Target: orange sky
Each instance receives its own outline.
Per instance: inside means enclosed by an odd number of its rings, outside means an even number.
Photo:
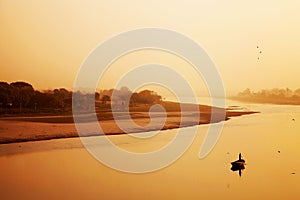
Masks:
[[[182,1],[166,0],[140,1],[136,0],[94,1],[72,0],[65,1],[51,0],[22,0],[18,1],[0,0],[0,63],[1,69],[0,80],[10,82],[18,80],[28,81],[37,89],[48,89],[60,87],[72,88],[78,70],[83,61],[98,44],[121,32],[144,27],[158,27],[170,29],[179,32],[188,36],[200,44],[214,61],[221,74],[227,93],[237,92],[247,87],[255,89],[279,87],[299,88],[300,60],[300,25],[300,2],[296,0],[278,1],[262,1],[254,0],[250,2],[240,1],[208,1],[190,0]],[[125,71],[134,65],[149,61],[149,56],[144,56],[151,54],[153,61],[165,63],[179,70],[183,68],[189,79],[193,79],[193,73],[177,58],[172,58],[168,55],[160,55],[155,52],[149,52],[144,55],[138,53],[128,58],[122,58],[120,62],[114,65],[124,66]],[[103,80],[102,87],[109,88],[113,84],[108,80]],[[122,75],[117,66],[113,73]],[[258,45],[262,51],[261,55],[256,47]],[[194,84],[198,85],[195,78]],[[260,60],[256,59],[260,55]]]

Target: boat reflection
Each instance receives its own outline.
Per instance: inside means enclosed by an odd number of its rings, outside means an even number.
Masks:
[[[245,168],[245,166],[243,165],[232,165],[231,170],[234,171],[239,171],[239,174],[240,178],[242,174],[242,170],[246,169]]]

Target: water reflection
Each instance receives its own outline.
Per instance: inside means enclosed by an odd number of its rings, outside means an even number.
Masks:
[[[239,175],[241,178],[242,172],[242,170],[246,169],[245,168],[244,164],[242,165],[232,165],[231,170],[234,171],[239,171]]]

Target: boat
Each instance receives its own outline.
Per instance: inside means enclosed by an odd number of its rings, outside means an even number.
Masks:
[[[232,166],[235,167],[244,167],[245,161],[246,160],[242,159],[242,156],[240,152],[239,157],[239,159],[233,162],[231,162]]]
[[[245,168],[245,160],[243,159],[242,158],[241,152],[239,155],[239,159],[233,162],[231,162],[232,167],[231,168],[232,171],[239,171],[239,175],[241,178],[242,172],[242,170],[246,169]]]

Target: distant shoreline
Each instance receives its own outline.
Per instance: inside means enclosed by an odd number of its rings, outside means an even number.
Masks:
[[[275,105],[300,105],[300,101],[297,99],[298,100],[286,98],[272,98],[252,97],[245,97],[233,96],[231,97],[227,97],[227,99],[232,100],[243,102],[252,103],[272,104]]]
[[[240,92],[237,95],[226,98],[230,99],[244,102],[257,103],[264,103],[279,105],[300,105],[300,88],[296,89],[297,90],[292,90],[288,88],[278,88],[266,89],[262,89],[258,91],[251,90],[250,88],[246,88],[246,89]]]
[[[10,117],[0,117],[0,144],[46,140],[79,137],[74,124],[72,115],[68,115],[64,116],[44,116]],[[128,127],[128,131],[126,133],[136,133],[160,130],[174,129],[184,127],[194,126],[204,124],[215,123],[228,120],[229,118],[244,115],[259,113],[252,111],[236,111],[219,108],[215,108],[218,116],[218,113],[226,112],[226,117],[225,118],[218,117],[211,122],[211,111],[212,107],[209,106],[199,105],[200,115],[200,120],[195,122],[194,117],[195,113],[180,113],[176,107],[180,104],[176,103],[168,103],[167,108],[167,116],[165,124],[161,127],[160,125],[155,123],[150,126],[147,126],[150,121],[149,114],[148,112],[138,112],[137,108],[135,112],[130,113],[131,117],[135,123],[139,125],[138,127]],[[98,119],[105,135],[116,135],[125,134],[124,130],[121,130],[113,119],[111,112],[105,112],[103,113],[97,113]],[[100,136],[104,134],[90,132],[81,136],[85,137],[92,136]],[[123,118],[122,111],[116,115],[121,118],[121,122],[126,122],[127,118]],[[83,115],[83,121],[87,122],[91,119],[89,115]],[[159,114],[153,117],[159,121],[163,117]],[[181,123],[181,116],[186,116],[185,121]],[[173,111],[170,111],[170,104],[172,104]]]

